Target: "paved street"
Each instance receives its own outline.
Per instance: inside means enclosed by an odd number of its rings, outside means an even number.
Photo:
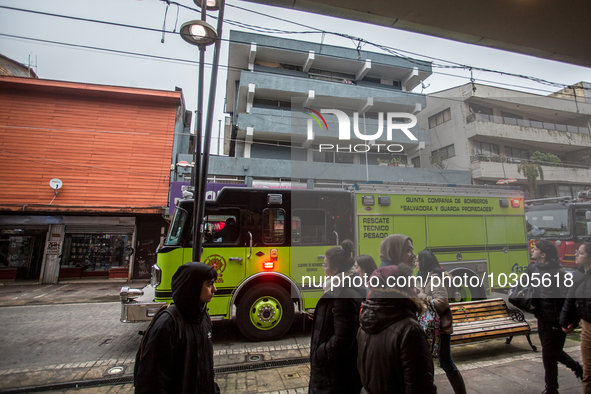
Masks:
[[[120,303],[116,302],[85,303],[9,306],[0,307],[0,319],[4,332],[0,339],[0,392],[6,392],[10,389],[72,382],[100,384],[96,387],[76,388],[74,384],[47,392],[58,393],[132,393],[133,386],[129,379],[133,369],[133,362],[141,337],[136,333],[148,324],[124,324],[119,322]],[[243,370],[223,370],[215,375],[223,393],[248,393],[289,394],[306,393],[309,376],[308,352],[310,332],[310,322],[304,329],[302,320],[298,320],[283,340],[260,343],[246,342],[232,322],[214,322],[214,358],[216,368],[233,367]],[[512,344],[507,345],[500,339],[453,347],[453,355],[467,382],[470,393],[540,393],[543,389],[543,369],[540,352],[532,352],[525,337],[514,337]],[[28,295],[19,295],[12,290],[0,289],[0,306],[26,298],[30,300],[54,288],[42,286],[40,290]],[[581,387],[571,372],[560,367],[561,393],[579,393]],[[103,385],[107,370],[115,365],[124,367],[122,384]],[[452,393],[443,371],[436,368],[436,382],[439,393]],[[565,349],[577,359],[581,359],[575,336],[568,340]],[[296,365],[262,366],[262,362],[293,360]],[[67,292],[67,287],[55,292],[54,297],[67,301],[62,292]],[[89,298],[81,292],[74,297],[76,301]],[[537,335],[533,333],[532,341],[539,346]],[[257,367],[252,370],[245,370],[244,366]]]

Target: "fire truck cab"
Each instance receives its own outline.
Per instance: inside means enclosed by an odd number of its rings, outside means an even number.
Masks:
[[[585,198],[589,192],[579,192],[579,198],[564,197],[530,200],[525,200],[526,225],[530,250],[539,240],[548,240],[554,242],[558,249],[563,266],[573,268],[575,267],[575,253],[579,246],[589,238],[590,234],[591,219],[589,215],[591,211],[591,200]]]

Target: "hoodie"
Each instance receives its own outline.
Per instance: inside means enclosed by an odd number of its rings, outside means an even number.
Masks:
[[[357,335],[358,347],[357,367],[364,387],[368,393],[415,393],[428,394],[435,393],[433,362],[425,334],[417,321],[417,313],[422,312],[422,304],[419,299],[412,298],[413,288],[387,286],[387,279],[401,276],[410,277],[412,273],[411,268],[404,266],[385,266],[373,272],[372,277],[377,277],[377,286],[370,291],[370,299],[362,304],[360,319],[360,329]]]
[[[412,240],[411,238],[405,235],[399,234],[392,234],[382,240],[380,246],[380,258],[381,262],[380,267],[390,265],[396,265],[400,264],[403,248],[407,240]]]
[[[134,378],[136,393],[195,393],[212,394],[219,393],[219,389],[214,381],[213,360],[212,325],[205,304],[199,302],[203,283],[217,277],[217,272],[209,265],[193,262],[181,265],[174,275],[171,284],[174,304],[159,311],[145,334],[136,357],[136,364]]]

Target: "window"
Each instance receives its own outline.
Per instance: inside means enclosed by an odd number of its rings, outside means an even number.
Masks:
[[[354,160],[355,154],[347,152],[343,152],[325,151],[321,152],[319,151],[312,151],[312,162],[337,163],[342,163],[353,164]]]
[[[485,107],[477,104],[471,103],[469,105],[469,110],[471,113],[480,114],[493,115],[493,111],[492,108]]]
[[[416,157],[411,159],[411,161],[412,165],[416,168],[420,168],[421,167],[421,163],[420,156],[418,156]]]
[[[237,209],[222,209],[224,210],[207,211],[203,220],[204,232],[204,243],[209,244],[209,246],[213,246],[223,244],[237,244],[240,240],[240,211]]]
[[[319,209],[294,209],[292,215],[292,243],[295,245],[313,245],[324,244],[326,241],[326,211]]]
[[[263,242],[266,244],[283,244],[285,240],[285,211],[282,209],[265,209],[263,212]]]
[[[565,236],[569,235],[569,227],[568,210],[566,207],[561,209],[543,210],[538,210],[526,212],[526,222],[529,236]]]
[[[431,152],[433,157],[437,157],[439,156],[443,159],[447,159],[455,156],[455,149],[453,144]]]
[[[61,265],[67,267],[81,267],[83,271],[106,271],[113,267],[124,267],[129,264],[131,253],[132,255],[132,234],[123,234],[119,235],[111,234],[66,234],[63,250],[64,255]]]
[[[501,111],[501,116],[505,118],[519,119],[523,119],[523,116],[508,112],[504,111]]]
[[[524,149],[509,147],[505,147],[506,156],[511,157],[509,158],[524,159],[529,159],[529,151]]]
[[[353,74],[342,73],[312,68],[309,71],[308,78],[328,81],[345,83],[350,84],[356,84],[355,80],[356,76]]]
[[[448,108],[428,118],[429,124],[429,128],[431,128],[435,127],[440,124],[444,123],[450,120],[451,118],[451,112],[450,108]]]
[[[577,210],[575,213],[575,234],[577,237],[581,237],[585,238],[589,236],[588,232],[586,216],[586,210]]]
[[[166,240],[164,245],[171,245],[171,246],[179,244],[181,235],[188,217],[188,213],[183,209],[177,207],[175,211],[174,218],[171,226]]]
[[[474,155],[482,155],[490,157],[497,155],[499,155],[499,146],[495,144],[488,143],[476,141],[473,142],[474,151]]]

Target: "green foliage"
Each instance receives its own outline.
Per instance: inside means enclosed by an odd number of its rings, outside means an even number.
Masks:
[[[517,168],[519,173],[523,173],[527,180],[530,194],[533,198],[539,197],[539,192],[537,186],[537,181],[538,177],[542,180],[544,179],[544,175],[542,166],[557,166],[562,163],[561,159],[556,155],[549,153],[543,153],[536,150],[532,155],[530,161],[522,161]]]
[[[532,156],[531,159],[533,162],[537,162],[542,163],[548,165],[554,165],[562,163],[561,159],[556,155],[549,153],[542,153],[538,151],[535,151]]]
[[[384,163],[390,165],[397,165],[402,164],[402,160],[398,157],[393,157],[389,159],[387,159],[377,158],[377,162],[380,163]]]
[[[447,168],[447,163],[445,163],[445,159],[446,159],[443,155],[437,154],[438,155],[433,155],[429,157],[430,163],[435,168],[443,170]]]

